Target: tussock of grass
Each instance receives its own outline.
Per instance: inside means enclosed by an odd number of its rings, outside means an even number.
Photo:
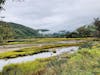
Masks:
[[[36,62],[30,62],[19,64],[12,64],[8,66],[5,66],[3,72],[2,71],[3,75],[9,74],[7,75],[33,75],[31,74],[37,75],[39,71],[40,72],[43,73],[40,71],[42,71],[46,68],[44,68],[46,64],[46,62],[42,63],[38,61],[34,61]]]
[[[2,72],[2,75],[8,75],[6,74],[11,75],[39,75],[44,73],[46,69],[46,66],[49,61],[54,60],[53,58],[45,58],[43,59],[37,59],[36,61],[24,63],[18,64],[12,64],[5,66]]]

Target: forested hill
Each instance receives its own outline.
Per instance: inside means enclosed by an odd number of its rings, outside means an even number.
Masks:
[[[38,30],[32,29],[32,28],[27,27],[20,24],[12,23],[11,22],[2,22],[2,21],[0,21],[0,26],[2,26],[1,30],[2,29],[2,32],[5,31],[5,25],[9,29],[10,26],[10,30],[8,31],[8,33],[12,32],[13,35],[13,38],[29,38],[29,37],[35,37],[40,34],[38,34]],[[1,33],[2,35],[3,33]],[[7,31],[6,31],[7,32]]]
[[[18,38],[19,37],[25,38],[30,37],[36,37],[38,35],[38,31],[34,29],[18,24],[14,23],[9,23],[10,27],[12,27],[12,28],[16,35],[14,35]]]

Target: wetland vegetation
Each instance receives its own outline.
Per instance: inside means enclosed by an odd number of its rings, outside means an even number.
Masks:
[[[46,2],[39,0],[38,2],[33,0],[29,0],[29,6],[31,5],[30,1],[35,1],[31,4],[35,6],[31,6],[32,12],[29,12],[31,7],[25,7],[24,12],[23,9],[24,5],[27,5],[27,0],[25,3],[23,2],[21,8],[17,5],[21,5],[19,4],[15,5],[16,9],[11,10],[14,11],[13,14],[7,10],[8,12],[6,15],[7,17],[4,21],[5,16],[2,16],[2,11],[8,9],[9,7],[9,3],[13,3],[11,2],[13,1],[9,2],[9,0],[0,0],[0,75],[100,75],[100,19],[98,18],[94,18],[94,21],[89,24],[88,24],[90,20],[91,16],[95,16],[97,17],[99,12],[98,8],[100,4],[98,6],[99,0],[91,1],[87,0],[87,2],[83,2],[86,0],[81,0],[74,3],[74,1],[70,4],[68,4],[72,2],[67,2],[62,0],[60,3],[52,0],[48,4],[49,0]],[[49,27],[55,30],[60,28],[60,27],[64,30],[53,32],[49,32]],[[34,24],[35,24],[41,28],[39,29],[30,28],[33,24]],[[7,18],[10,19],[15,20],[16,23],[10,22],[6,22]],[[84,10],[84,6],[82,7],[81,5],[86,5],[86,4],[83,3],[87,3],[88,7]],[[25,26],[21,24],[17,24],[17,21],[19,21],[24,24],[29,24]],[[23,14],[17,13],[16,15],[16,10],[20,11],[22,12],[23,10]],[[67,17],[65,14],[67,9],[68,14]],[[81,22],[85,24],[87,25],[83,25],[77,26],[82,23]],[[41,25],[43,24],[44,29],[40,29],[43,28],[39,25]],[[10,10],[14,7],[10,5]],[[62,9],[62,5],[66,6],[64,8],[63,6],[64,10]],[[68,10],[66,5],[70,5],[72,6],[68,6]],[[70,28],[70,24],[72,24],[72,28]],[[93,3],[92,7],[88,4],[92,4]],[[75,12],[73,14],[72,8]],[[53,9],[49,8],[49,7],[53,7]],[[76,13],[77,6],[78,8],[77,12]],[[25,11],[25,9],[29,9],[29,10]],[[87,12],[88,8],[90,12]],[[94,12],[97,15],[93,15]],[[49,23],[52,26],[48,26]],[[19,1],[24,1],[22,0],[17,0]],[[79,5],[77,5],[81,3],[83,4]],[[47,6],[51,4],[52,6]],[[79,11],[78,12],[79,9],[83,9]],[[57,4],[57,9],[56,6],[56,2]],[[76,8],[74,10],[73,7],[74,7]],[[51,11],[52,9],[52,14],[51,15]],[[7,4],[8,2],[8,6],[6,6]],[[66,20],[65,15],[67,18],[67,19]],[[73,20],[75,19],[79,19],[77,20]],[[30,27],[26,27],[29,25]],[[96,6],[93,5],[97,4],[96,5]],[[87,18],[84,17],[88,16],[87,17]],[[21,19],[25,18],[24,19],[24,20]],[[68,26],[68,27],[65,26],[69,25]],[[75,26],[76,29],[74,29]],[[42,6],[40,5],[43,4]],[[42,8],[37,8],[40,7]],[[37,9],[39,10],[34,10]],[[81,19],[83,18],[84,20]]]
[[[85,75],[83,74],[88,75],[99,75],[100,73],[100,42],[96,42],[94,43],[93,41],[93,46],[91,43],[91,49],[89,46],[88,48],[84,46],[79,49],[80,50],[72,54],[66,53],[63,54],[58,57],[57,56],[43,59],[38,59],[34,61],[23,63],[17,64],[13,64],[5,66],[2,72],[3,75],[7,75],[5,74],[12,75],[67,75],[65,74],[70,75]]]

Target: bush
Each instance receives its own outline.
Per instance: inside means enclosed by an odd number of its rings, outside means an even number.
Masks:
[[[90,48],[91,49],[93,45],[93,42],[87,42],[83,44],[79,47],[79,49],[86,48]]]

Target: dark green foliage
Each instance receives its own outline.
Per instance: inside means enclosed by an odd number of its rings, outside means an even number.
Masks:
[[[89,37],[93,35],[93,29],[92,31],[93,27],[94,26],[83,26],[81,27],[76,30],[79,35],[79,37]]]
[[[66,35],[67,38],[79,38],[90,37],[94,37],[95,31],[96,31],[96,27],[93,25],[87,25],[89,26],[84,26],[80,27],[74,31],[72,32],[68,32]]]
[[[13,33],[11,32],[13,32],[11,27],[10,27],[8,23],[0,21],[0,44],[5,43],[3,42],[7,42],[5,41],[13,38]]]
[[[66,34],[66,37],[69,38],[74,38],[72,37],[77,38],[79,37],[79,36],[77,32],[70,32]]]
[[[96,18],[94,24],[96,27],[96,31],[95,36],[100,37],[100,22],[99,18]]]

